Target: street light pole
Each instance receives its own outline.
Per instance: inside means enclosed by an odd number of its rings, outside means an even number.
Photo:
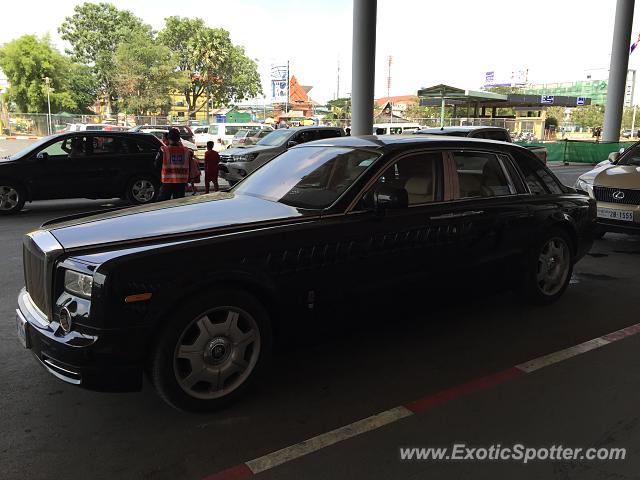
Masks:
[[[47,86],[47,92],[48,114],[48,135],[50,135],[53,133],[52,128],[51,117],[50,96],[50,79],[47,75],[44,79],[44,80]]]

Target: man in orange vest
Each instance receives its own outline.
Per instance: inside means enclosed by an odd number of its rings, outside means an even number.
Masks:
[[[179,131],[173,127],[168,134],[169,145],[161,147],[162,160],[161,177],[162,184],[160,188],[158,199],[160,201],[168,200],[172,198],[183,198],[185,195],[185,187],[189,180],[189,172],[191,152],[181,144]]]

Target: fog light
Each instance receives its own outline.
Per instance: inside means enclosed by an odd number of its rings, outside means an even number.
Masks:
[[[67,333],[71,330],[72,321],[71,319],[71,315],[69,311],[66,307],[63,307],[60,311],[59,315],[59,319],[60,325],[64,332]]]

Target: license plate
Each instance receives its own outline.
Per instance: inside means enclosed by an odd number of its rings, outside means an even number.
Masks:
[[[615,220],[631,222],[634,220],[633,211],[612,209],[604,208],[597,208],[597,216],[601,218],[605,218]]]
[[[20,315],[16,313],[16,322],[17,332],[18,338],[21,344],[25,348],[30,348],[29,335],[28,324],[24,318]]]

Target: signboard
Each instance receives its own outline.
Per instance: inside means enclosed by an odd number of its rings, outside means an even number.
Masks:
[[[528,68],[516,69],[509,71],[486,71],[485,74],[483,87],[488,88],[500,86],[523,86],[528,84]]]
[[[284,103],[288,101],[288,80],[289,76],[288,67],[285,63],[284,65],[272,65],[271,70],[271,101],[274,103]]]
[[[579,96],[576,101],[576,105],[584,105],[585,103],[585,97],[581,96]]]
[[[554,95],[542,95],[541,98],[541,103],[544,104],[553,104],[554,102]]]

